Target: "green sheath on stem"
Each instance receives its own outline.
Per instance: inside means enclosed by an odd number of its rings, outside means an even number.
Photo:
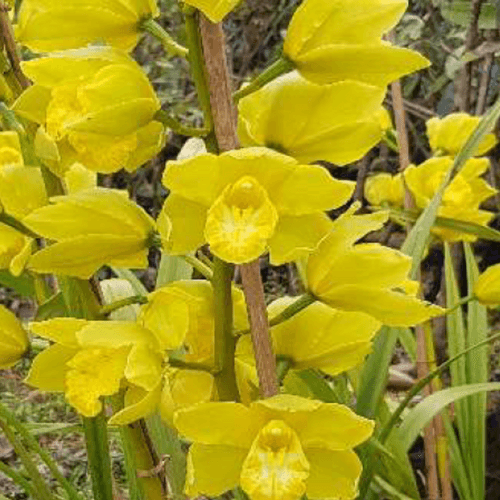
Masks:
[[[112,477],[109,456],[109,448],[107,432],[107,424],[104,416],[101,414],[96,417],[90,418],[82,418],[86,441],[89,466],[92,479],[92,487],[94,496],[94,500],[113,500]]]
[[[213,279],[215,319],[214,347],[215,345],[214,358],[214,363],[218,372],[215,377],[218,394],[221,401],[239,401],[239,395],[236,383],[234,356],[236,340],[232,332],[233,326],[233,318],[231,288],[233,270],[232,266],[215,257],[214,262],[214,274]]]

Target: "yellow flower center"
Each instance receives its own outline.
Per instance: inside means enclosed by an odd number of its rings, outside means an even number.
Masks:
[[[0,165],[2,166],[6,165],[23,164],[23,159],[19,151],[13,148],[9,147],[0,147]]]
[[[211,247],[212,252],[223,260],[239,264],[253,261],[265,252],[268,239],[273,235],[278,219],[277,211],[271,202],[265,189],[252,176],[244,176],[233,184],[227,186],[208,211],[205,229],[205,237]]]
[[[240,485],[253,500],[295,500],[299,498],[305,493],[306,487],[305,482],[309,475],[309,464],[304,454],[298,437],[294,430],[281,420],[271,420],[260,431],[253,443],[243,465],[240,478]]]
[[[48,134],[56,140],[62,139],[67,133],[67,124],[81,117],[85,112],[81,103],[78,98],[76,84],[69,84],[53,88],[51,92],[51,99],[48,105],[47,110],[46,127]]]
[[[101,348],[84,349],[78,352],[67,364],[69,368],[65,381],[66,387],[66,399],[81,414],[88,417],[97,415],[102,410],[102,405],[99,400],[100,396],[111,395],[118,391],[120,387],[120,381],[124,375],[129,347],[119,349]]]

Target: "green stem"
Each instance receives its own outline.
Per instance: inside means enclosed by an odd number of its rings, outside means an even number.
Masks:
[[[92,418],[83,418],[83,425],[85,434],[89,467],[92,483],[92,487],[94,495],[94,500],[113,500],[112,476],[106,422],[105,417],[101,414]]]
[[[169,358],[168,364],[173,367],[182,369],[202,371],[214,374],[219,373],[215,367],[205,364],[192,362],[187,362],[177,358]]]
[[[238,91],[233,94],[233,100],[237,103],[242,98],[258,90],[268,83],[280,76],[293,70],[295,66],[293,62],[282,55],[280,58],[267,68],[248,84],[239,89]]]
[[[291,358],[285,357],[277,356],[276,365],[277,363],[277,377],[280,384],[281,384],[291,368],[292,368],[294,363],[292,359]]]
[[[194,268],[201,274],[210,281],[214,280],[213,279],[213,270],[196,257],[189,255],[183,255],[180,257],[184,260]]]
[[[35,498],[39,500],[53,500],[53,497],[45,481],[39,472],[37,467],[31,458],[29,453],[15,434],[4,420],[0,418],[0,427],[24,466],[28,475],[33,482],[35,493]]]
[[[275,326],[284,322],[291,318],[297,314],[310,305],[317,301],[316,297],[309,293],[306,293],[298,298],[296,301],[286,308],[280,313],[272,318],[269,322],[270,327]],[[239,335],[249,334],[251,330],[247,329],[242,331],[236,332],[238,336]]]
[[[26,227],[23,223],[18,220],[7,213],[3,212],[4,213],[0,213],[0,222],[10,227],[31,238],[38,238],[39,236]]]
[[[39,162],[35,154],[32,138],[28,135],[24,126],[20,122],[14,112],[7,107],[5,103],[0,102],[0,114],[4,125],[6,129],[14,131],[18,134],[24,160],[25,164],[31,166],[35,166],[39,164]]]
[[[40,456],[54,477],[67,494],[69,500],[81,500],[81,498],[69,482],[60,471],[57,465],[48,452],[41,447],[36,439],[25,427],[21,422],[16,419],[4,405],[0,404],[0,418],[4,420],[17,431],[28,447]]]
[[[236,383],[234,356],[235,358],[236,338],[232,333],[233,325],[233,311],[231,289],[233,270],[233,266],[224,262],[218,258],[214,258],[214,272],[213,281],[215,318],[214,333],[214,364],[217,371],[215,378],[216,385],[220,401],[239,401],[239,395]]]
[[[289,319],[300,312],[307,307],[317,301],[316,297],[309,293],[306,293],[276,316],[272,318],[269,322],[270,326],[275,326]]]
[[[0,460],[0,472],[11,479],[15,483],[19,486],[24,489],[28,497],[37,498],[36,490],[31,483],[27,480],[20,474]],[[3,498],[0,495],[0,500]]]
[[[210,131],[205,138],[208,151],[216,154],[220,151],[215,137],[213,119],[210,98],[210,92],[206,73],[205,72],[205,65],[202,46],[202,42],[198,26],[198,14],[196,10],[189,8],[185,8],[185,20],[186,34],[189,51],[189,60],[191,69],[191,73],[195,86],[199,102],[204,118],[204,126]]]
[[[137,295],[138,296],[133,296],[118,300],[106,305],[102,306],[99,313],[100,316],[105,316],[119,309],[130,305],[139,304],[146,304],[148,301],[146,297]]]
[[[470,295],[463,298],[453,305],[453,307],[449,308],[446,309],[446,314],[448,314],[454,311],[460,307],[472,301],[478,300],[478,298],[473,294]]]
[[[152,18],[145,18],[139,25],[139,29],[150,34],[161,42],[162,45],[166,52],[171,56],[175,56],[183,58],[187,57],[189,52],[188,49],[177,43],[165,29]]]
[[[8,86],[12,92],[13,96],[17,97],[21,94],[23,90],[16,77],[9,62],[6,57],[4,53],[0,50],[0,68],[3,76]]]
[[[186,126],[182,124],[175,118],[170,115],[165,111],[160,109],[154,116],[153,119],[160,122],[170,129],[174,132],[180,135],[194,137],[204,137],[211,131],[206,128],[201,128]]]

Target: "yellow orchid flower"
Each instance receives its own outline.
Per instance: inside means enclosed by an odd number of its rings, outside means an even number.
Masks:
[[[433,117],[426,122],[427,134],[433,152],[453,156],[457,154],[474,131],[481,119],[481,116],[472,116],[463,112],[449,114],[443,118]],[[498,141],[493,133],[489,133],[482,140],[472,156],[481,156],[485,154],[496,145]]]
[[[0,132],[0,171],[5,166],[17,165],[18,166],[23,166],[24,162],[20,143],[18,133],[11,131]]]
[[[40,273],[51,273],[74,276],[87,279],[103,265],[108,264],[120,267],[143,268],[148,266],[147,256],[156,228],[155,222],[144,210],[129,199],[126,192],[103,188],[95,188],[64,196],[51,197],[53,204],[39,208],[24,218],[23,223],[32,231],[46,238],[57,242],[34,254],[29,261],[29,268]]]
[[[490,166],[489,160],[485,158],[471,158],[464,165],[445,190],[441,205],[438,211],[438,216],[474,223],[486,226],[490,221],[494,214],[488,211],[479,209],[480,204],[498,192],[479,176],[486,172]],[[430,159],[418,166],[411,165],[405,171],[405,181],[414,198],[417,208],[423,209],[427,206],[442,182],[446,174],[452,166],[454,160],[450,157],[439,157]],[[446,241],[474,241],[478,238],[473,235],[446,228],[433,228],[432,233]]]
[[[291,318],[271,328],[270,332],[273,349],[278,361],[286,361],[290,370],[302,370],[310,368],[319,369],[331,376],[335,376],[361,363],[371,351],[372,339],[381,327],[381,323],[368,314],[338,310],[319,302],[315,302]],[[239,338],[236,350],[235,364],[238,386],[242,402],[247,404],[258,396],[258,379],[252,342],[249,335],[244,335]],[[267,308],[268,317],[272,319],[297,300],[296,298],[284,297],[273,301]]]
[[[487,268],[478,278],[475,284],[473,292],[479,301],[481,303],[488,306],[500,305],[500,263]]]
[[[369,438],[373,431],[373,422],[358,416],[345,406],[312,400],[290,395],[281,395],[253,403],[248,407],[234,402],[214,403],[204,403],[176,413],[174,422],[180,433],[193,442],[188,453],[188,467],[185,491],[191,497],[200,496],[216,497],[239,485],[252,500],[295,500],[306,494],[311,498],[331,498],[354,499],[357,494],[357,484],[361,471],[361,463],[352,449]]]
[[[304,77],[318,84],[324,84],[347,80],[359,81],[384,87],[389,83],[405,75],[429,66],[429,61],[418,53],[408,49],[396,47],[382,40],[382,35],[390,31],[403,14],[407,6],[406,0],[358,0],[354,2],[350,0],[305,0],[298,8],[289,24],[284,45],[284,55]]]
[[[171,192],[165,203],[164,209],[172,221],[171,254],[181,254],[194,250],[206,242],[210,244],[212,252],[223,260],[235,263],[249,262],[257,258],[269,248],[271,263],[276,264],[284,263],[314,248],[330,227],[330,221],[322,211],[343,205],[351,196],[354,186],[352,182],[335,180],[323,167],[302,165],[292,158],[265,148],[245,148],[220,155],[204,154],[185,160],[168,162],[163,178],[163,183]]]
[[[13,165],[0,168],[0,205],[6,213],[21,221],[29,214],[35,210],[47,204],[48,200],[42,175],[40,169],[36,167],[25,167]]]
[[[83,164],[75,163],[64,173],[64,183],[67,193],[70,194],[97,187],[97,173],[88,169]]]
[[[336,310],[320,302],[315,302],[288,320],[271,328],[271,336],[273,347],[273,351],[277,357],[287,359],[290,363],[291,368],[299,370],[310,368],[317,368],[333,376],[345,371],[362,362],[365,357],[371,350],[371,340],[380,328],[381,323],[365,313]],[[249,364],[255,364],[250,335],[242,335],[237,344],[236,356],[239,361]],[[271,303],[267,308],[268,318],[273,318],[296,301],[294,297],[283,297]]]
[[[35,84],[23,92],[12,108],[21,116],[40,124],[50,138],[57,143],[58,153],[53,153],[54,160],[61,156],[59,168],[62,172],[77,161],[94,171],[108,173],[124,168],[131,172],[157,154],[163,145],[164,137],[163,125],[152,118],[161,106],[150,83],[138,65],[125,52],[107,47],[92,47],[86,49],[70,50],[23,63],[23,70]]]
[[[156,335],[163,350],[175,351],[174,358],[179,361],[209,366],[214,364],[214,317],[213,290],[211,284],[204,280],[186,280],[174,282],[149,294],[148,303],[142,306],[138,319],[140,324]],[[149,390],[131,385],[127,390],[124,409],[113,416],[109,423],[113,425],[123,425],[149,415],[159,409],[162,419],[172,425],[174,411],[217,398],[214,379],[210,372],[196,369],[181,369],[166,365],[160,378],[153,389]],[[248,327],[245,303],[243,293],[239,290],[233,287],[233,312],[235,328],[242,330]]]
[[[301,163],[310,163],[319,159],[342,165],[358,160],[381,140],[383,133],[379,116],[385,93],[384,89],[356,82],[341,82],[330,85],[316,85],[304,79],[296,72],[292,72],[276,79],[264,87],[239,101],[238,133],[242,146],[266,146],[293,157]]]
[[[161,373],[161,352],[156,336],[135,322],[119,321],[89,321],[72,318],[57,318],[37,323],[31,323],[31,330],[40,337],[55,342],[37,356],[32,364],[26,383],[43,391],[64,392],[67,400],[81,415],[88,417],[96,416],[102,409],[101,396],[107,396],[117,393],[124,378],[131,383],[146,390],[151,390],[156,386]]]
[[[27,351],[29,343],[27,334],[20,322],[13,313],[4,306],[0,304],[0,369],[5,369],[14,365],[23,355]]]
[[[240,0],[186,0],[185,3],[200,10],[204,14],[214,23],[218,23],[242,1]]]
[[[156,17],[160,14],[155,0],[84,0],[66,0],[62,2],[58,0],[24,0],[19,11],[16,38],[19,42],[36,52],[49,52],[84,47],[92,43],[104,41],[108,44],[121,49],[129,51],[133,49],[137,43],[140,35],[138,25],[144,19],[150,17]]]
[[[308,258],[306,268],[306,278],[309,289],[318,299],[336,309],[363,312],[372,316],[379,321],[390,326],[411,326],[444,313],[442,308],[417,299],[414,294],[416,287],[414,282],[407,279],[411,266],[411,258],[394,249],[373,243],[355,244],[355,242],[368,233],[381,228],[388,218],[388,214],[381,212],[365,215],[354,215],[354,211],[359,207],[356,203],[350,210],[334,221],[332,229],[328,236],[322,240],[318,247]]]
[[[18,277],[24,269],[31,255],[33,242],[33,239],[25,235],[8,225],[0,223],[0,269],[8,269],[11,274]]]
[[[386,204],[396,207],[403,207],[404,205],[405,190],[401,174],[392,175],[387,173],[381,173],[368,177],[365,182],[364,195],[367,201],[373,206],[382,206]]]
[[[34,210],[47,204],[47,197],[45,187],[40,169],[35,167],[25,167],[18,135],[14,132],[0,132],[0,211],[22,222],[25,217]],[[13,276],[18,276],[22,273],[31,254],[34,239],[1,222],[0,227],[0,269],[8,269]]]

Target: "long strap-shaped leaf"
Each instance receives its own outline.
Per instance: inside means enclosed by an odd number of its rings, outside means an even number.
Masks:
[[[483,392],[500,390],[500,383],[496,382],[489,382],[491,383],[473,384],[445,389],[431,395],[426,398],[409,412],[402,422],[397,432],[399,439],[407,451],[408,451],[419,435],[422,429],[438,414],[448,405],[457,400],[465,397]]]

